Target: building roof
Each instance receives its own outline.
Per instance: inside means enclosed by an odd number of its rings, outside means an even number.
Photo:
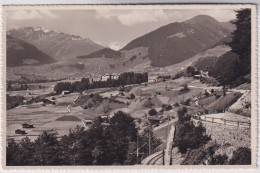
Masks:
[[[150,120],[159,121],[162,119],[160,117],[152,116],[151,116],[147,118]]]

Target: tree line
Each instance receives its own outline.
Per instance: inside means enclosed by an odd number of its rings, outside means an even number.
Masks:
[[[130,72],[127,72],[120,74],[118,79],[114,79],[110,78],[108,80],[104,81],[90,81],[90,79],[88,78],[82,78],[81,81],[71,82],[60,82],[55,85],[54,90],[57,94],[60,94],[65,90],[72,92],[81,92],[85,90],[98,88],[115,87],[133,84],[138,84],[149,81],[148,80],[148,73],[138,73]]]
[[[12,140],[8,142],[6,153],[6,161],[8,166],[31,165],[108,165],[130,165],[137,164],[148,155],[148,132],[150,133],[151,141],[151,149],[154,149],[160,145],[160,141],[153,136],[151,126],[146,126],[143,131],[139,134],[133,118],[129,115],[119,110],[111,119],[103,119],[99,117],[93,121],[91,127],[87,130],[82,127],[78,127],[69,131],[68,135],[61,136],[61,138],[57,138],[57,133],[53,132],[44,132],[34,141],[30,141],[28,137],[24,138],[19,143]],[[136,154],[138,143],[140,155],[139,153],[138,159]]]

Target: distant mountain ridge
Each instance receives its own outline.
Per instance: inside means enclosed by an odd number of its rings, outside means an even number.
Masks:
[[[118,58],[122,56],[123,55],[119,52],[109,48],[105,48],[100,50],[99,50],[95,52],[88,54],[90,55],[79,56],[76,58],[85,59],[98,57],[113,58]]]
[[[230,30],[226,29],[220,22],[209,16],[201,15],[180,23],[172,23],[155,30],[136,39],[132,41],[120,50],[130,50],[134,48],[143,46],[149,48],[148,56],[152,62],[151,65],[157,67],[163,67],[179,63],[211,47],[219,41],[230,34]]]
[[[6,46],[7,50],[6,56],[7,54],[7,67],[14,67],[26,65],[39,65],[48,64],[56,62],[53,58],[47,55],[36,48],[35,46],[31,45],[31,44],[19,39],[11,37],[12,36],[7,36],[7,42]]]
[[[151,62],[151,66],[156,67],[164,67],[176,64],[184,61],[210,48],[223,44],[231,39],[230,37],[231,33],[235,28],[233,24],[229,22],[219,22],[212,17],[205,15],[200,15],[192,18],[183,22],[178,23],[178,22],[168,24],[157,29],[133,40],[117,52],[117,51],[100,50],[96,52],[84,56],[80,56],[80,58],[112,58],[121,58],[123,53],[139,48],[144,47],[148,49],[148,53],[144,58],[148,57]]]
[[[100,45],[95,43],[91,40],[87,38],[83,38],[79,36],[71,35],[67,34],[57,31],[53,30],[49,30],[42,27],[23,27],[25,28],[12,29],[7,32],[7,35],[20,39],[34,45],[35,46],[40,50],[45,53],[54,58],[58,61],[75,58],[75,57],[92,53],[93,52],[97,51],[104,48],[104,47]]]

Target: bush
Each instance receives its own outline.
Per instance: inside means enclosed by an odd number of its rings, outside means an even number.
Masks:
[[[135,99],[135,96],[132,92],[130,95],[130,99]]]
[[[210,165],[211,158],[215,156],[213,156],[215,152],[218,148],[219,147],[216,143],[212,143],[212,144],[206,146],[206,145],[199,147],[201,148],[196,149],[188,150],[186,154],[185,153],[185,158],[182,162],[181,164],[184,165],[199,165],[206,164],[206,163],[209,159],[209,163]]]
[[[175,105],[173,106],[178,107],[179,105],[179,103],[177,102],[173,104]]]
[[[191,99],[189,97],[188,99],[182,102],[182,104],[187,106],[191,104],[190,103]]]
[[[202,126],[201,122],[198,126],[195,126],[192,121],[190,121],[191,117],[191,116],[187,114],[187,108],[185,107],[181,107],[183,108],[179,108],[177,112],[178,116],[178,121],[175,127],[174,145],[180,149],[178,150],[182,153],[187,153],[185,152],[189,149],[195,149],[200,147],[206,143],[210,138],[206,133],[206,128]]]
[[[163,104],[161,107],[163,108],[161,109],[168,111],[172,109],[172,106],[171,105],[167,105]]]
[[[153,116],[157,114],[157,111],[154,109],[150,109],[152,110],[148,110],[150,111],[148,112],[150,116]]]
[[[188,116],[186,115],[187,111],[187,108],[185,107],[181,107],[183,108],[179,108],[177,111],[177,114],[179,119],[178,120],[179,123],[183,123],[181,122],[186,121],[190,120]]]
[[[193,123],[189,121],[186,121],[181,124],[177,124],[176,127],[176,131],[174,139],[174,144],[179,150],[182,154],[187,152],[186,151],[189,149],[195,149],[200,147],[206,143],[211,139],[206,133],[206,128],[201,125],[203,124],[198,124],[200,125],[196,127]]]
[[[228,162],[228,158],[226,154],[220,155],[221,154],[217,155],[216,155],[211,158],[209,162],[209,165],[226,165]]]
[[[238,149],[233,152],[233,155],[229,162],[230,165],[250,165],[251,163],[251,149],[244,147],[239,147]]]
[[[24,100],[26,99],[22,96],[9,96],[7,93],[6,97],[7,109],[8,110],[23,104],[23,100]]]

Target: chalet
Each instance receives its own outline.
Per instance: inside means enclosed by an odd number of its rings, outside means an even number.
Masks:
[[[22,128],[34,128],[34,126],[26,123],[24,123],[23,125],[22,123]]]
[[[103,119],[108,119],[108,116],[104,115],[100,117]]]
[[[15,129],[15,134],[26,134],[24,130],[17,129],[16,131]]]
[[[110,74],[109,73],[105,73],[105,74],[101,76],[101,81],[106,81],[110,78]]]
[[[42,102],[43,100],[43,104],[50,104],[55,105],[55,101],[47,99],[43,99]]]
[[[148,120],[152,123],[151,124],[155,125],[153,124],[159,124],[161,120],[161,118],[155,116],[151,116],[149,118],[148,116]]]
[[[62,91],[62,95],[66,95],[70,93],[71,92],[67,90],[63,90],[65,91]]]
[[[195,80],[196,79],[200,79],[201,77],[201,75],[194,75]]]
[[[89,125],[93,124],[92,123],[92,120],[85,120],[83,121],[82,121],[86,126]]]
[[[150,82],[150,83],[158,81],[158,76],[148,76],[148,82]]]
[[[111,79],[117,80],[119,78],[119,74],[115,73],[113,73],[109,76],[111,76]]]

